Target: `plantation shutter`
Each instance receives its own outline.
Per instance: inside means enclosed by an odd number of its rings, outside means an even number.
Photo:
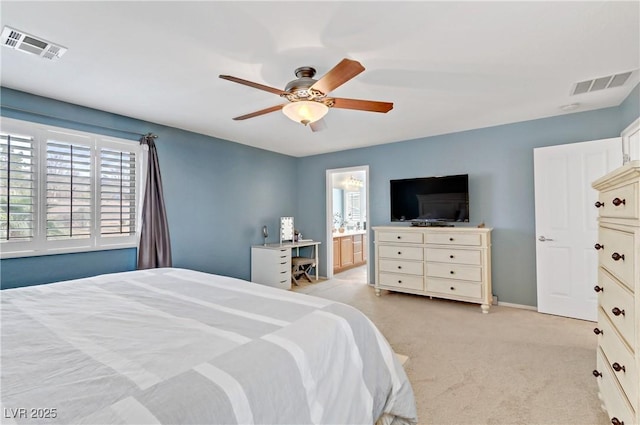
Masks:
[[[91,237],[92,205],[91,175],[92,171],[91,158],[91,147],[89,146],[58,141],[47,141],[46,208],[46,239],[51,240],[87,238]]]
[[[34,152],[34,142],[32,138],[7,134],[0,134],[0,241],[27,241],[33,239],[35,223],[35,182],[36,170]]]
[[[100,234],[104,237],[124,236],[135,235],[136,227],[136,195],[135,188],[136,180],[135,153],[126,151],[102,148],[100,152]]]
[[[349,220],[354,221],[361,221],[361,198],[359,192],[347,192],[346,197],[347,197],[346,208]]]

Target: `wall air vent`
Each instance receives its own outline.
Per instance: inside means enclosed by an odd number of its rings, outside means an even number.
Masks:
[[[571,90],[571,95],[576,95],[594,91],[622,86],[628,80],[632,73],[632,71],[597,78],[576,83]]]
[[[51,60],[60,58],[68,49],[45,40],[26,33],[22,31],[5,26],[2,31],[1,40],[3,46],[7,47],[27,53],[36,55]]]

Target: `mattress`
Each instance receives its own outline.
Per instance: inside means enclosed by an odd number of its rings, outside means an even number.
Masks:
[[[2,291],[1,391],[2,423],[101,424],[393,424],[417,423],[414,395],[406,375],[385,338],[366,316],[348,305],[303,294],[280,290],[233,278],[182,269],[166,268],[103,275],[89,278]]]

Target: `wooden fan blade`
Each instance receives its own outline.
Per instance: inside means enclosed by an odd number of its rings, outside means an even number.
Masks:
[[[334,98],[334,103],[333,108],[350,109],[367,111],[385,113],[393,109],[393,103],[389,102],[372,101],[366,100],[354,99],[338,98]]]
[[[321,131],[327,128],[327,126],[326,122],[323,117],[322,119],[316,121],[309,124],[310,127],[313,133],[314,132]]]
[[[319,91],[326,95],[331,91],[348,81],[366,69],[359,63],[359,62],[345,58],[315,83],[311,87],[311,88]]]
[[[280,104],[282,105],[276,105],[268,108],[244,115],[233,118],[233,120],[243,120],[251,118],[269,113],[277,111],[282,109],[285,104]]]
[[[284,93],[282,90],[271,87],[250,81],[235,77],[228,75],[219,75],[219,79],[220,78],[248,86],[262,90],[279,95]]]

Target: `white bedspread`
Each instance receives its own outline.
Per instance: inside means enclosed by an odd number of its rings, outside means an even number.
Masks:
[[[1,391],[2,423],[117,424],[308,424],[401,424],[417,422],[413,392],[404,371],[384,337],[364,315],[350,306],[306,295],[275,289],[237,279],[181,269],[159,269],[112,274],[58,283],[2,291]]]

